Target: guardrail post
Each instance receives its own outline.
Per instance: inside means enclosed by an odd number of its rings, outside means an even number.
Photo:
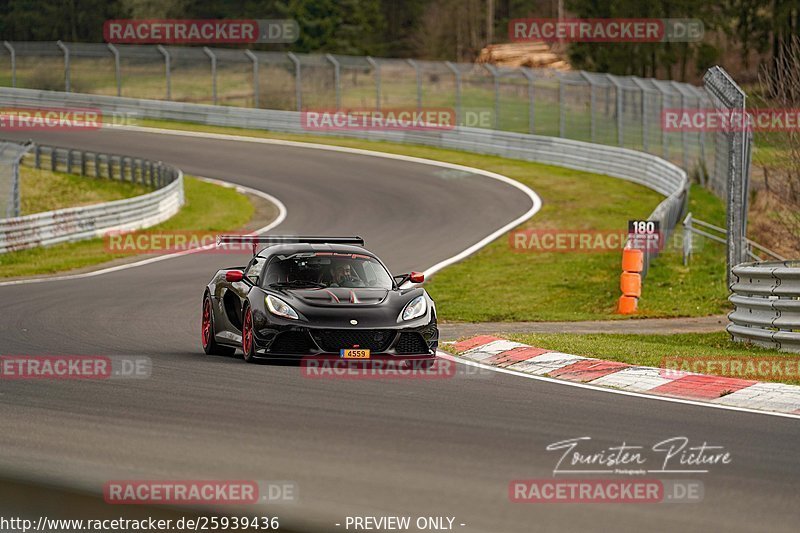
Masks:
[[[295,67],[295,81],[296,103],[297,110],[298,112],[302,111],[302,77],[301,64],[298,57],[292,52],[288,52],[287,55],[292,62],[294,63]]]
[[[341,109],[341,87],[340,68],[340,64],[335,58],[332,54],[329,53],[324,56],[333,64],[334,68],[334,77],[335,93],[336,109],[337,111]]]
[[[491,74],[493,78],[494,94],[494,112],[493,129],[499,129],[499,117],[500,113],[499,102],[499,73],[496,67],[485,62],[484,66]]]
[[[41,147],[37,144],[34,148],[34,154],[35,168],[40,170],[41,166]]]
[[[9,41],[4,41],[4,47],[8,50],[10,55],[11,73],[11,83],[12,88],[16,88],[16,52],[14,48]]]
[[[450,61],[446,61],[445,64],[454,76],[455,88],[455,97],[456,125],[461,125],[462,119],[462,114],[461,73],[457,66]]]
[[[51,147],[50,152],[50,170],[52,171],[56,171],[57,169],[57,149]]]
[[[692,213],[688,213],[683,222],[683,265],[687,266],[693,250],[692,235],[692,224],[693,220]]]
[[[62,51],[64,54],[64,64],[65,86],[65,92],[69,93],[71,88],[70,73],[70,52],[68,47],[60,40],[55,43]]]
[[[254,99],[254,107],[259,109],[260,105],[259,73],[259,63],[258,58],[251,50],[247,49],[243,52],[252,62],[253,89]]]
[[[118,50],[113,44],[109,43],[106,45],[113,55],[115,62],[115,77],[117,89],[117,96],[120,97],[121,95],[121,72],[120,55]]]
[[[108,177],[109,181],[114,179],[113,168],[113,158],[109,153],[107,156],[107,169]]]
[[[422,91],[421,74],[420,69],[418,64],[415,60],[411,59],[407,59],[407,63],[415,69],[416,81],[416,90],[417,110],[420,111],[422,107]]]
[[[216,56],[210,48],[204,46],[203,49],[204,53],[210,58],[211,64],[212,90],[212,99],[213,105],[217,105],[217,63]],[[258,107],[257,103],[255,107]],[[256,99],[257,102],[257,96]]]
[[[521,67],[521,71],[528,81],[528,86],[527,93],[528,91],[529,121],[529,133],[535,134],[535,81],[533,70],[525,67]]]
[[[80,156],[80,170],[81,174],[80,175],[85,177],[86,175],[86,152],[82,151],[79,152]]]
[[[166,100],[171,101],[171,58],[169,53],[160,43],[157,47],[158,51],[164,56],[165,62],[165,68],[166,90]]]
[[[366,55],[366,60],[370,65],[373,69],[375,75],[376,97],[376,111],[379,111],[381,107],[381,73],[380,64],[371,57]]]
[[[94,163],[94,177],[96,178],[100,178],[101,176],[100,163],[100,154],[98,153],[94,153],[93,161]]]
[[[66,171],[69,175],[70,174],[72,173],[72,150],[67,148],[66,153]]]

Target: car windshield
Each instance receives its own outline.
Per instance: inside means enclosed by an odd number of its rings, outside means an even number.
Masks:
[[[373,257],[361,254],[325,252],[307,252],[288,255],[277,255],[270,260],[263,278],[265,286],[290,287],[317,287],[322,288],[335,287],[391,289],[394,281],[382,264]]]

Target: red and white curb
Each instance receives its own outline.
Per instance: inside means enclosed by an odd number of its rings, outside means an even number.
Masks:
[[[492,336],[483,335],[451,344],[461,357],[477,363],[534,375],[639,393],[643,393],[741,408],[800,415],[800,386],[777,383],[768,383],[736,378],[673,371],[662,368],[646,367],[585,357],[538,348]]]

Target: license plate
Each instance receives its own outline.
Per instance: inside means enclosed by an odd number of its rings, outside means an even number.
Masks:
[[[370,349],[341,349],[340,354],[341,358],[348,359],[370,359]]]

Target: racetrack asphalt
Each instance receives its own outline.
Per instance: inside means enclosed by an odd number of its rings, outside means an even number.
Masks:
[[[97,492],[110,479],[242,479],[295,481],[299,489],[299,502],[270,508],[287,527],[302,531],[342,531],[346,515],[453,516],[458,531],[502,532],[599,530],[636,531],[794,531],[800,520],[800,462],[797,458],[799,420],[632,397],[460,367],[456,377],[434,380],[359,380],[307,379],[296,366],[248,365],[238,357],[205,357],[200,346],[200,306],[203,287],[216,269],[243,263],[244,256],[195,254],[92,278],[0,287],[0,354],[146,355],[152,359],[152,378],[143,380],[75,381],[0,381],[0,475],[48,480]],[[480,176],[409,162],[306,148],[107,130],[101,132],[16,134],[48,143],[160,159],[195,174],[243,184],[272,194],[285,203],[289,216],[274,233],[361,234],[395,273],[425,268],[455,254],[530,209],[530,199],[511,186]],[[723,445],[733,461],[688,477],[704,481],[704,499],[698,504],[521,504],[508,501],[508,485],[514,479],[551,478],[560,454],[544,450],[549,443],[588,435],[598,449],[621,444],[649,446],[672,437],[687,436],[692,444]]]

